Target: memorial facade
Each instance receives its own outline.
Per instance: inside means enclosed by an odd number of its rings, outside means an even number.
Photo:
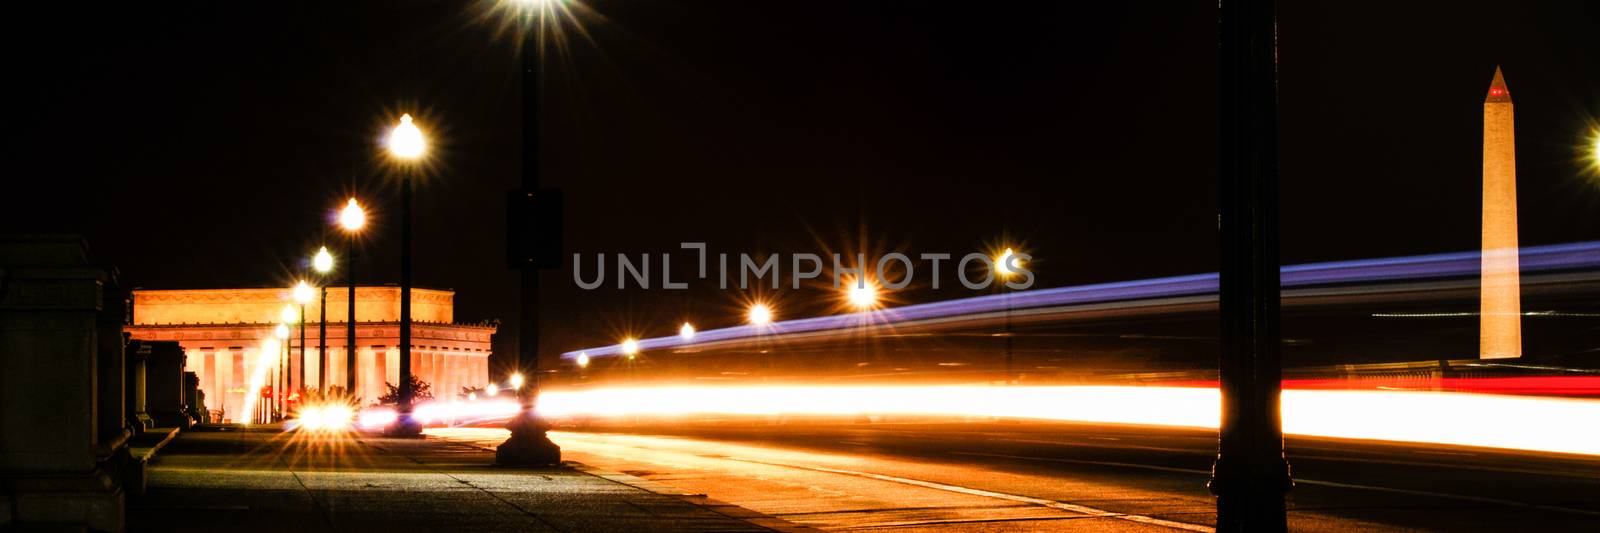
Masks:
[[[279,370],[278,360],[286,359],[291,391],[345,386],[349,371],[346,321],[348,293],[345,287],[327,288],[326,368],[320,362],[319,340],[320,298],[304,306],[306,337],[302,347],[299,326],[291,325],[286,354],[262,354],[263,346],[274,334],[284,307],[292,304],[291,289],[133,290],[133,323],[125,329],[135,340],[178,342],[186,356],[186,371],[195,373],[209,409],[223,418],[239,422],[246,396],[254,374]],[[488,383],[491,339],[498,326],[493,323],[459,324],[453,321],[453,290],[412,289],[412,370],[418,379],[429,384],[436,399],[454,398],[465,387],[481,387]],[[357,287],[356,292],[355,394],[364,405],[376,403],[388,384],[399,383],[399,327],[400,289],[393,286]]]

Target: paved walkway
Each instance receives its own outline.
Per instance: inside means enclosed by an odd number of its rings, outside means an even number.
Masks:
[[[794,529],[792,525],[718,502],[666,493],[645,483],[634,486],[625,475],[599,472],[577,464],[547,468],[519,469],[491,467],[493,453],[481,448],[433,439],[388,439],[367,435],[317,438],[274,430],[231,428],[185,431],[150,461],[148,493],[128,498],[129,531],[268,531],[276,533],[303,533],[317,531],[764,531]]]

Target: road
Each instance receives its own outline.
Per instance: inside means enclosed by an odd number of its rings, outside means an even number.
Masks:
[[[668,423],[638,423],[551,432],[567,458],[597,467],[623,472],[827,531],[860,529],[968,531],[1113,530],[1210,530],[1214,522],[1213,500],[1204,488],[1216,445],[1213,432],[1153,427],[1005,421],[922,421],[855,423],[835,421],[679,421]],[[1600,528],[1600,458],[1448,446],[1292,437],[1286,444],[1297,485],[1290,495],[1290,527],[1296,531],[1403,530],[1489,531],[1493,530],[1594,531]],[[491,447],[504,439],[504,430],[475,428],[429,429],[430,435]]]

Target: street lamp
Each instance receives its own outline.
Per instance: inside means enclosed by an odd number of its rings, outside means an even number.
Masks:
[[[590,356],[585,352],[580,352],[577,357],[576,362],[580,368],[586,368],[590,363]]]
[[[403,169],[400,183],[401,197],[401,276],[399,350],[399,369],[398,406],[395,424],[389,428],[388,434],[399,436],[416,436],[421,434],[421,427],[412,416],[413,400],[411,365],[411,335],[412,233],[411,229],[413,188],[415,179]],[[409,114],[404,114],[391,132],[386,142],[386,147],[391,156],[405,167],[410,167],[426,154],[427,140]]]
[[[510,383],[514,389],[520,390],[523,386],[525,382],[524,376],[520,373],[515,373],[509,378]]]
[[[1588,156],[1592,172],[1600,176],[1600,126],[1596,126],[1590,133],[1591,140],[1590,151]]]
[[[680,338],[687,342],[688,341],[692,341],[696,334],[696,330],[690,323],[686,322],[680,327],[679,334]]]
[[[1022,265],[1022,258],[1018,256],[1012,248],[1008,247],[994,258],[994,273],[999,285],[1004,303],[1004,376],[1006,385],[1013,385],[1013,345],[1011,293],[1006,283],[1010,278],[1018,273]]]
[[[860,276],[849,282],[845,288],[845,299],[851,308],[862,313],[858,325],[857,343],[862,365],[866,364],[869,359],[869,336],[871,325],[868,317],[865,313],[873,309],[878,304],[878,287],[864,276]]]
[[[875,307],[878,302],[878,287],[873,283],[863,278],[849,283],[846,292],[846,298],[850,306],[859,311],[866,311]]]
[[[298,321],[300,337],[300,351],[297,365],[290,365],[297,368],[295,374],[299,390],[303,393],[305,386],[306,338],[305,325],[305,307],[313,298],[316,291],[304,280],[300,280],[293,289],[293,298],[299,305],[299,312]]]
[[[346,394],[354,395],[356,387],[356,352],[357,348],[356,329],[356,278],[354,266],[356,238],[367,222],[366,213],[355,198],[350,198],[347,204],[340,213],[339,219],[340,225],[349,236],[346,252],[347,304],[347,313],[346,332],[347,336],[346,353]]]
[[[328,369],[326,354],[327,350],[326,337],[327,330],[326,326],[327,276],[334,267],[334,259],[325,246],[320,248],[313,260],[314,270],[318,272],[320,277],[319,290],[320,294],[319,315],[318,390],[320,394],[326,395],[327,389],[326,376]]]
[[[769,325],[773,319],[773,313],[771,308],[765,303],[755,303],[748,307],[747,316],[747,320],[749,324],[760,327]]]
[[[632,338],[626,338],[621,343],[620,348],[624,355],[630,360],[634,359],[640,348],[638,342]]]

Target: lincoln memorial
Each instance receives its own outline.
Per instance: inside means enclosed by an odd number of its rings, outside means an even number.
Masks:
[[[291,289],[134,290],[132,324],[125,329],[133,339],[178,341],[187,356],[186,369],[196,374],[210,410],[223,409],[225,418],[237,420],[252,374],[259,364],[276,364],[277,358],[260,353],[264,342],[273,335],[283,308],[292,302]],[[412,289],[412,370],[419,380],[429,383],[436,399],[454,398],[465,387],[481,387],[488,383],[488,359],[496,324],[455,324],[453,320],[453,290]],[[388,384],[398,384],[400,288],[391,286],[356,288],[356,375],[354,392],[363,404],[376,403]],[[346,381],[348,288],[327,288],[326,376],[318,363],[318,321],[322,313],[315,298],[305,309],[305,345],[302,353],[299,328],[291,325],[288,374],[297,379],[303,366],[306,389],[318,389],[320,384],[343,387]],[[302,385],[297,381],[288,389],[297,391]]]

